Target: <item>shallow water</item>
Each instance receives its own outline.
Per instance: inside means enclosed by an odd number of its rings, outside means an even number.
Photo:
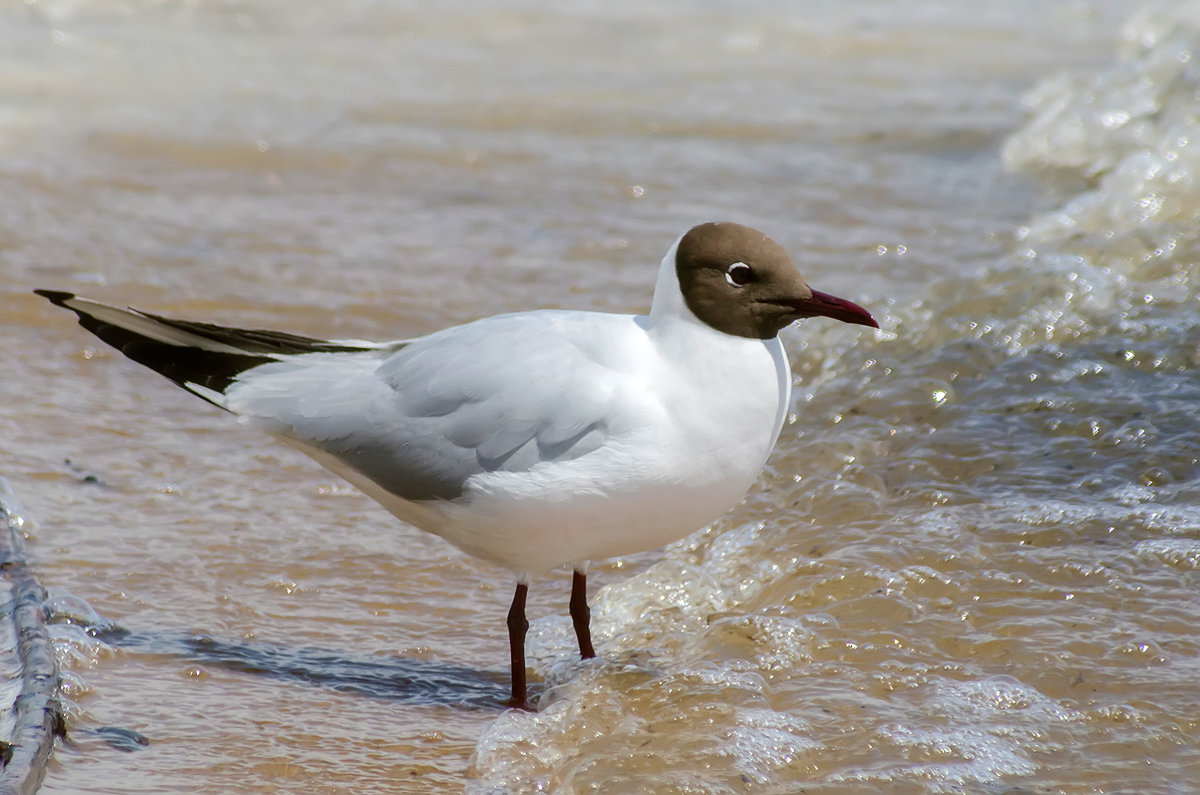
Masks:
[[[1200,380],[1197,92],[1200,15],[1192,5],[1072,2],[847,4],[628,2],[407,4],[228,3],[0,1],[0,262],[6,279],[1,467],[33,519],[31,548],[56,613],[74,739],[55,756],[45,792],[801,792],[1188,792],[1199,774]],[[871,307],[881,333],[811,321],[784,332],[797,377],[794,414],[759,485],[736,512],[664,552],[595,564],[593,611],[600,661],[572,658],[565,572],[533,584],[531,655],[540,713],[505,712],[507,577],[398,522],[299,455],[242,431],[228,418],[105,348],[27,290],[50,286],[185,317],[337,337],[402,338],[499,311],[548,306],[643,312],[662,251],[690,224],[718,217],[750,223],[786,244],[813,285]]]

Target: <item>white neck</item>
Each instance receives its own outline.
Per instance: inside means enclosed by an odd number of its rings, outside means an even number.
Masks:
[[[676,255],[682,236],[675,241],[661,261],[648,320],[648,328],[655,328],[665,319],[680,319],[702,326],[708,327],[695,316],[687,306],[684,300],[678,278],[676,266]]]

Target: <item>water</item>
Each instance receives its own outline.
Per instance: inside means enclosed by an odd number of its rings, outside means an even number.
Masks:
[[[0,259],[6,279],[1,466],[32,516],[30,549],[53,597],[74,741],[55,756],[45,792],[848,792],[1190,792],[1199,774],[1200,442],[1197,95],[1200,13],[1192,3],[890,3],[679,2],[386,4],[120,2],[0,2]],[[793,416],[759,485],[736,512],[663,552],[594,565],[596,662],[572,658],[565,572],[533,584],[531,645],[539,714],[504,712],[508,579],[396,521],[298,455],[243,432],[227,417],[107,350],[27,290],[49,286],[188,317],[340,337],[400,338],[492,313],[541,305],[643,312],[661,253],[690,224],[723,217],[759,226],[789,248],[813,285],[871,307],[882,333],[812,321],[784,333],[798,379]]]

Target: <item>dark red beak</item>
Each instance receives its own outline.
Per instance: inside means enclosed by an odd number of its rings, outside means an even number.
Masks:
[[[812,289],[812,298],[788,301],[794,307],[797,318],[804,318],[818,316],[825,316],[848,323],[864,325],[869,327],[880,328],[868,311],[856,303],[825,293]]]

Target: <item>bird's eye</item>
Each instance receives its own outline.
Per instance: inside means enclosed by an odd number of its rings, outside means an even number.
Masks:
[[[753,273],[750,267],[744,263],[740,262],[735,262],[728,267],[725,274],[726,281],[732,286],[737,287],[743,287],[752,280]]]

